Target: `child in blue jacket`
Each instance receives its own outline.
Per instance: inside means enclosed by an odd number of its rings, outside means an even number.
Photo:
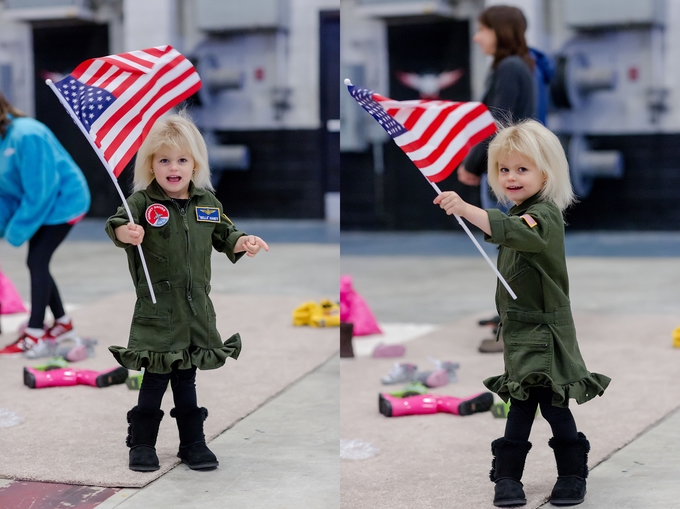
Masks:
[[[72,320],[66,315],[56,284],[49,271],[51,257],[75,223],[84,217],[90,206],[90,193],[83,173],[54,135],[44,124],[27,116],[12,106],[0,92],[0,237],[4,237],[14,247],[29,241],[27,262],[31,283],[31,313],[28,325],[15,342],[0,350],[0,357],[26,354],[36,357],[49,352],[57,341],[74,335]],[[54,324],[45,330],[43,323],[48,305],[55,319]]]

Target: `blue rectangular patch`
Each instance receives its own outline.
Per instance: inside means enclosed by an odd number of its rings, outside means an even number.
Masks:
[[[196,215],[197,221],[202,222],[220,222],[220,213],[219,208],[215,207],[196,207]]]

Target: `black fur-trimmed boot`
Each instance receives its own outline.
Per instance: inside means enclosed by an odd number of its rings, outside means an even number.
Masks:
[[[583,502],[586,494],[586,479],[588,474],[587,455],[590,450],[590,444],[583,433],[578,432],[578,439],[574,441],[559,440],[554,437],[549,440],[548,444],[553,449],[557,467],[558,477],[551,494],[550,499],[551,504],[559,506],[577,505]]]
[[[190,469],[199,470],[216,468],[219,464],[218,460],[206,445],[205,438],[203,431],[203,424],[208,415],[207,409],[203,407],[197,407],[188,409],[181,409],[173,408],[170,413],[171,417],[176,418],[180,440],[180,444],[179,451],[177,455]]]
[[[126,442],[127,446],[130,447],[129,456],[129,468],[134,471],[146,472],[158,470],[160,467],[155,448],[160,423],[164,414],[163,410],[144,410],[136,406],[127,413],[127,420],[129,424]]]
[[[500,438],[492,442],[491,449],[494,456],[490,473],[490,478],[495,484],[494,506],[501,507],[519,506],[527,504],[521,481],[527,455],[533,444],[527,441],[517,441]]]

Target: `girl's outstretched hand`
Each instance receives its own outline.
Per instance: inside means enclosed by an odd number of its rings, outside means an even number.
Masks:
[[[243,236],[238,239],[235,246],[234,251],[236,253],[245,251],[247,256],[254,257],[263,247],[266,252],[269,249],[267,243],[259,237],[252,235]]]
[[[438,205],[449,215],[455,214],[459,216],[465,216],[465,212],[468,205],[458,194],[452,191],[444,191],[435,198],[433,203]]]

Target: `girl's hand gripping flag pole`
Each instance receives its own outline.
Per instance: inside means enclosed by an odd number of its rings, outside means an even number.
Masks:
[[[56,83],[48,79],[46,83],[53,91],[91,145],[109,174],[120,196],[131,223],[135,223],[126,200],[117,182],[117,178],[139,148],[157,118],[199,90],[201,86],[201,80],[192,64],[182,55],[170,46],[166,45],[132,52],[91,59],[79,64],[72,73]],[[141,246],[137,245],[152,301],[155,305],[156,298]]]
[[[437,183],[449,176],[461,163],[472,147],[496,132],[496,126],[492,116],[484,104],[477,102],[456,102],[433,100],[396,101],[382,96],[368,89],[353,86],[348,78],[344,82],[350,94],[367,112],[372,115],[419,169],[437,193],[442,194]],[[517,297],[459,215],[453,215],[480,252],[513,299]]]

